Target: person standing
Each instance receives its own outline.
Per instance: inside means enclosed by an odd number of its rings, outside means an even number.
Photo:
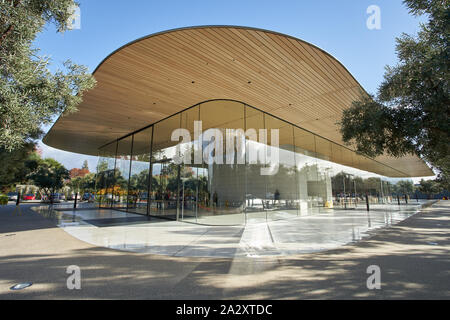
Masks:
[[[274,194],[274,196],[275,204],[280,203],[280,193],[278,189],[277,188]]]

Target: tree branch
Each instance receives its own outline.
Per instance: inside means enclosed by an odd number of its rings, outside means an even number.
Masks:
[[[11,24],[7,29],[2,35],[0,38],[0,47],[4,41],[7,37],[14,29],[14,25]],[[20,4],[21,0],[15,0],[13,7],[14,8],[18,8],[16,7]]]

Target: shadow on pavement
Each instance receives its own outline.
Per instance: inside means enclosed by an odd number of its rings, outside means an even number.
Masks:
[[[199,258],[183,258],[115,251],[86,245],[82,248],[64,249],[57,253],[47,252],[38,248],[36,254],[17,254],[1,255],[0,264],[1,283],[0,288],[0,299],[88,299],[92,298],[119,299],[449,299],[450,257],[448,233],[450,229],[450,206],[437,204],[430,210],[414,216],[395,226],[383,230],[370,238],[355,244],[324,252],[293,256],[286,258],[251,259]],[[66,267],[76,265],[81,268],[82,290],[67,290],[66,285]],[[368,276],[367,267],[371,265],[378,265],[381,269],[382,290],[367,290],[366,283]],[[32,287],[16,292],[8,291],[9,286],[24,281],[34,282]],[[9,232],[20,229],[18,225],[8,228]],[[47,226],[42,222],[35,220],[43,227]],[[61,232],[61,237],[68,236]]]

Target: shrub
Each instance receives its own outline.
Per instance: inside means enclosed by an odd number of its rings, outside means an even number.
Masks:
[[[0,205],[7,205],[8,203],[8,196],[4,195],[0,195]]]

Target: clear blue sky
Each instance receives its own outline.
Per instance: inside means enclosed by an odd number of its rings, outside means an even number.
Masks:
[[[382,79],[385,65],[392,65],[396,63],[395,40],[403,32],[412,34],[417,32],[421,20],[410,15],[400,0],[270,0],[191,0],[187,1],[117,0],[79,0],[81,9],[81,29],[67,32],[63,34],[57,33],[53,26],[49,26],[36,40],[35,45],[41,49],[43,54],[49,55],[52,60],[52,70],[60,66],[61,62],[69,58],[76,63],[87,65],[92,72],[102,60],[114,50],[131,41],[143,36],[168,29],[199,25],[235,25],[255,27],[272,30],[293,36],[309,42],[323,49],[342,62],[368,92],[375,93]],[[42,145],[44,157],[52,157],[63,163],[68,169],[81,166],[84,159],[88,159],[90,168],[95,169],[96,158],[59,151]],[[365,12],[370,5],[378,5],[381,10],[381,30],[370,30],[365,26],[369,15]]]

